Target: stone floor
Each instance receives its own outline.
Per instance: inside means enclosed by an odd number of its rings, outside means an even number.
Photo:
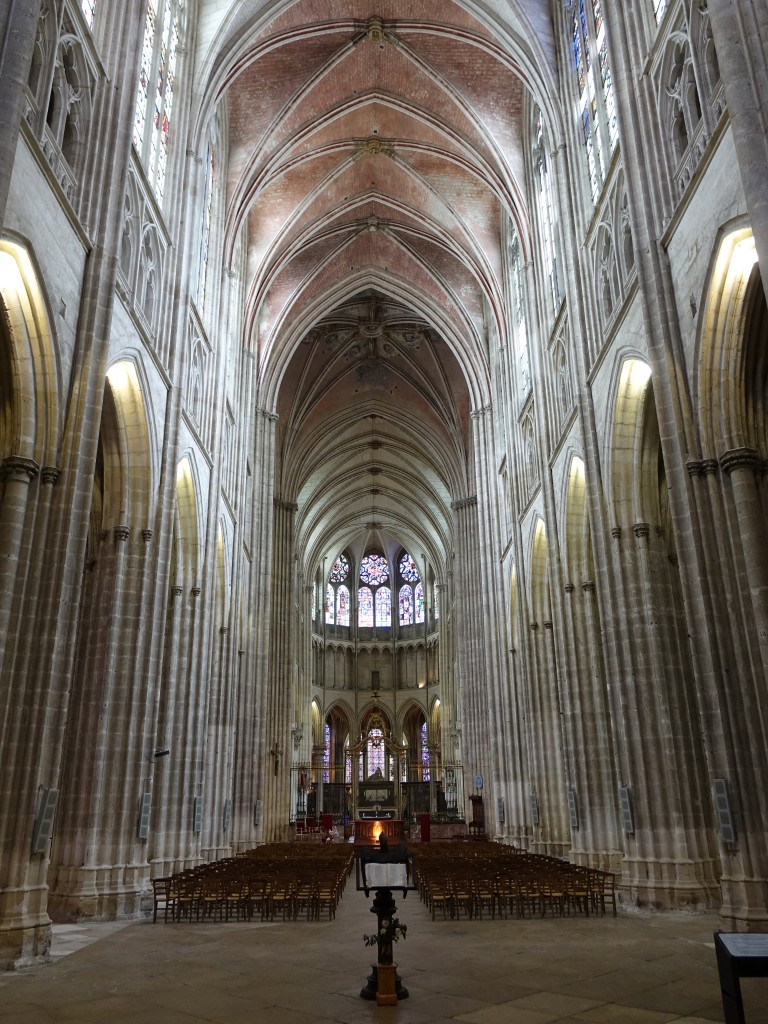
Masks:
[[[0,1021],[4,1024],[186,1024],[306,1024],[331,1021],[347,1024],[436,1024],[447,1021],[499,1024],[700,1024],[723,1020],[712,938],[716,917],[621,913],[618,918],[584,919],[433,921],[413,893],[398,902],[398,915],[408,926],[407,940],[394,948],[410,998],[393,1007],[379,1007],[358,997],[372,959],[361,937],[371,929],[370,901],[355,891],[351,879],[334,921],[167,925],[144,922],[57,927],[51,964],[0,976]],[[748,1024],[768,1021],[768,980],[751,979],[743,983]]]

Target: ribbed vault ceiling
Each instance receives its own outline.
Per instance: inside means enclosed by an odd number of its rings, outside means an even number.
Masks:
[[[308,572],[347,545],[362,550],[369,540],[388,547],[400,542],[444,570],[452,548],[450,503],[474,491],[469,412],[489,403],[488,336],[505,337],[502,244],[505,218],[513,217],[525,237],[527,223],[521,138],[526,83],[543,73],[551,57],[551,35],[544,1],[518,5],[386,0],[301,0],[287,4],[238,3],[218,22],[216,39],[202,64],[209,69],[207,92],[224,103],[228,137],[227,234],[229,253],[245,230],[248,243],[246,341],[258,358],[261,404],[278,411],[278,494],[296,504],[299,552]],[[215,11],[203,4],[201,28],[214,28]]]

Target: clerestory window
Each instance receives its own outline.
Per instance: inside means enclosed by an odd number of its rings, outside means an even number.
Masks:
[[[134,122],[133,141],[156,197],[161,201],[164,193],[172,125],[177,57],[182,31],[182,18],[184,7],[182,0],[148,0]]]

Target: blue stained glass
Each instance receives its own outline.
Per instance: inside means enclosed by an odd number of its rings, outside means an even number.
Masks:
[[[358,592],[358,625],[361,627],[373,627],[374,623],[374,618],[373,595],[369,587],[361,587]]]
[[[405,552],[400,560],[398,568],[401,577],[405,580],[412,583],[418,581],[420,577],[417,565],[412,557]]]
[[[323,778],[324,782],[330,782],[330,774],[329,770],[330,762],[330,726],[326,721],[324,733],[324,740],[325,742],[323,756],[323,766],[324,764]]]
[[[362,561],[360,571],[360,578],[361,582],[371,585],[380,585],[387,582],[389,578],[389,571],[387,561],[382,555],[372,553],[365,556]]]
[[[572,31],[573,42],[574,62],[580,95],[582,95],[585,87],[585,69],[583,61],[582,52],[581,36],[577,19],[574,14],[572,21],[573,33]]]
[[[579,8],[581,29],[584,42],[584,52],[586,67],[587,71],[590,66],[590,56],[588,42],[588,34],[586,16],[586,12],[584,4],[584,0],[580,0],[580,4]]]
[[[375,621],[377,627],[387,627],[391,626],[391,592],[389,587],[381,587],[376,591],[375,604]]]
[[[426,721],[422,724],[421,731],[421,750],[422,772],[422,781],[426,782],[430,781],[430,762],[428,746],[427,731],[427,725]]]
[[[349,573],[349,563],[344,555],[340,555],[334,564],[331,570],[330,579],[331,583],[340,583],[345,580]]]
[[[412,588],[407,584],[400,588],[399,597],[399,622],[401,626],[413,625],[414,620],[414,616],[413,593]]]
[[[385,758],[385,746],[383,740],[383,732],[379,729],[372,729],[369,734],[368,751],[368,775],[370,776],[377,772],[384,774]]]

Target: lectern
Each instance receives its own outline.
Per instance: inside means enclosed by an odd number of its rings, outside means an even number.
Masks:
[[[389,935],[397,907],[391,890],[401,890],[404,898],[409,890],[416,890],[412,867],[412,862],[403,844],[394,853],[389,852],[386,837],[382,837],[380,849],[356,848],[356,889],[369,897],[371,890],[376,894],[370,909],[377,917],[378,953],[378,962],[372,966],[372,972],[360,994],[362,998],[377,1001],[377,1005],[395,1005],[398,1000],[408,998],[409,993],[396,973],[396,966],[393,962],[392,939]]]

